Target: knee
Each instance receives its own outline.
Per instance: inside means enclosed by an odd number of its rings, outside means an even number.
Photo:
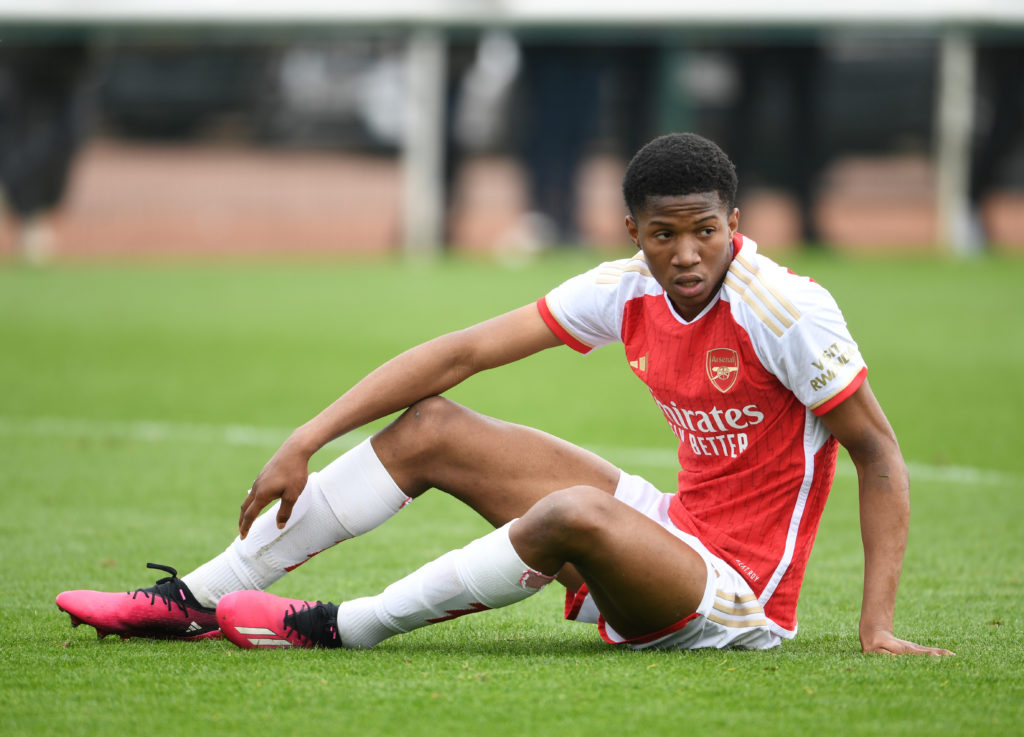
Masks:
[[[412,421],[421,423],[426,422],[441,422],[455,414],[459,406],[454,402],[442,396],[435,395],[419,400],[411,405],[403,416],[408,418]]]
[[[411,405],[400,417],[400,421],[416,426],[420,428],[446,424],[457,414],[461,407],[454,402],[444,397],[435,395],[419,400]]]
[[[395,432],[426,442],[432,442],[444,436],[444,428],[451,423],[460,408],[453,402],[441,396],[432,396],[420,400],[411,405],[392,425]]]
[[[612,496],[596,487],[586,486],[574,486],[551,493],[535,504],[522,519],[539,535],[566,542],[586,540],[590,541],[611,529],[615,522],[614,507],[616,503]]]
[[[436,458],[451,439],[459,417],[465,410],[458,404],[439,396],[431,396],[418,401],[410,406],[401,416],[374,438],[373,445],[381,459],[387,465],[386,458],[396,463],[400,459],[421,462]]]

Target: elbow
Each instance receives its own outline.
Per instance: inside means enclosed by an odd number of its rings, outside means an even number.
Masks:
[[[889,486],[896,488],[909,488],[909,470],[896,441],[894,437],[888,437],[883,441],[865,444],[847,449],[856,468],[861,478],[885,479],[889,481]]]
[[[873,467],[877,475],[889,478],[895,487],[909,488],[909,469],[904,459],[897,449],[895,452],[888,454],[874,463]]]

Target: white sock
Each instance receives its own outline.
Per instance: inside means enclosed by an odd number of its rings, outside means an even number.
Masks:
[[[274,505],[254,522],[245,540],[237,537],[225,551],[181,578],[201,605],[213,607],[226,593],[246,589],[262,590],[318,553],[338,543],[369,531],[393,516],[409,499],[395,483],[374,452],[368,439],[341,456],[318,473],[311,473],[304,491],[299,497],[284,530],[277,529],[276,512],[280,503]]]
[[[532,569],[521,560],[508,537],[511,522],[460,549],[449,552],[389,586],[380,595],[344,602],[339,607],[338,618],[339,635],[346,648],[368,648],[391,636],[467,614],[508,605],[522,600],[537,592],[554,578]]]

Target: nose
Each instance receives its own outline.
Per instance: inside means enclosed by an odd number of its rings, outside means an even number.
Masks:
[[[672,264],[680,268],[687,268],[697,265],[701,262],[699,243],[697,239],[685,237],[678,239],[673,253]]]

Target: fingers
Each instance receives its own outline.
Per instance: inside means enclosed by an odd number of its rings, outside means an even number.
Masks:
[[[263,482],[261,474],[253,484],[241,506],[238,526],[241,539],[245,539],[252,525],[264,508],[282,495],[283,490],[274,491],[273,486]]]
[[[258,494],[251,489],[241,505],[239,524],[239,534],[242,539],[245,539],[252,524],[262,510],[265,504],[257,503]]]
[[[905,644],[911,646],[905,652],[905,654],[920,654],[938,656],[951,656],[956,654],[946,649],[927,647],[918,645],[914,643],[909,642]]]
[[[286,489],[278,489],[267,492],[266,487],[255,490],[257,484],[250,490],[241,506],[238,526],[240,538],[245,539],[251,526],[263,510],[276,499],[280,499],[280,504],[276,516],[276,522],[278,529],[283,529],[290,517],[294,506],[299,496],[302,492],[302,486],[296,493]]]
[[[937,648],[922,646],[912,642],[893,638],[870,648],[865,648],[864,653],[876,653],[894,655],[928,655],[941,657],[942,656],[955,656],[954,652],[941,648]]]
[[[277,525],[278,529],[283,529],[291,515],[292,509],[298,496],[293,497],[290,495],[282,495],[277,514]]]
[[[245,539],[252,525],[263,510],[279,498],[281,503],[276,515],[277,528],[283,529],[291,515],[293,506],[305,487],[308,477],[308,456],[289,450],[287,442],[271,459],[258,475],[241,506],[238,525],[240,538]]]
[[[241,533],[246,511],[253,501],[254,497],[251,487],[241,505],[239,515],[238,526]]]

